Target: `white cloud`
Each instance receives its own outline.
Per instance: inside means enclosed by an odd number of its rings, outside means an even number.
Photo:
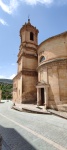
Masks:
[[[62,5],[67,4],[67,0],[6,0],[6,3],[5,1],[4,3],[5,0],[0,0],[0,6],[2,10],[9,14],[11,14],[17,9],[20,4],[21,6],[21,3],[25,3],[29,5],[35,5],[39,3],[43,4],[49,6],[47,5],[53,4],[57,4],[55,5],[59,4]]]
[[[15,74],[14,74],[9,77],[2,75],[0,75],[0,79],[12,79],[17,75]]]
[[[8,1],[8,4],[4,3],[3,0],[0,0],[0,6],[2,9],[4,11],[9,14],[12,14],[14,10],[18,7],[19,3],[18,0],[12,0]]]
[[[67,0],[26,0],[23,2],[27,2],[26,3],[31,5],[35,5],[39,3],[46,5],[54,4],[59,5],[57,4],[62,5],[67,4]],[[24,1],[22,0],[21,0],[22,2]]]
[[[0,75],[1,80],[2,79],[6,79],[6,77],[2,75]]]
[[[55,6],[59,5],[59,6],[67,4],[67,0],[53,0],[53,4],[57,5]]]
[[[47,5],[45,4],[50,4],[54,1],[52,0],[26,0],[24,1],[28,4],[34,5],[33,4],[37,5],[35,4],[40,3]],[[20,0],[22,1],[24,0]]]
[[[7,22],[0,18],[0,24],[4,25],[8,25]]]
[[[16,8],[22,3],[20,2],[25,2],[25,3],[30,5],[34,5],[38,3],[46,4],[50,4],[54,1],[52,0],[8,0],[8,4],[6,0],[6,3],[3,2],[3,0],[0,0],[0,6],[2,10],[9,14],[11,14],[15,11],[14,10],[18,9]]]
[[[13,79],[16,75],[17,74],[14,74],[10,76],[9,79]]]

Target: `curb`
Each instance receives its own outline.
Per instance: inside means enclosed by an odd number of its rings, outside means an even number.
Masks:
[[[51,112],[42,112],[34,110],[31,110],[26,108],[22,108],[24,112],[25,111],[26,113],[26,111],[30,113],[34,113],[41,114],[51,114]]]
[[[56,113],[57,112],[54,112],[48,109],[48,112],[44,112],[35,110],[33,110],[26,108],[21,108],[14,106],[11,108],[21,112],[26,112],[30,113],[43,114],[52,115],[52,114],[59,117],[67,120],[67,117],[64,116]]]
[[[54,112],[48,110],[50,113],[54,115],[67,120],[67,117],[61,115]]]
[[[45,112],[34,110],[29,109],[25,108],[20,109],[20,108],[13,106],[12,109],[14,109],[18,111],[31,113],[42,114],[46,114],[51,115],[53,113],[49,112]]]
[[[18,111],[23,112],[23,110],[17,107],[13,106],[14,107],[10,108]]]

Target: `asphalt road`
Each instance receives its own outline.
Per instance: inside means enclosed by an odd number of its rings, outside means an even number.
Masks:
[[[2,135],[3,139],[3,143],[2,150],[67,150],[67,120],[58,117],[53,115],[34,114],[33,113],[21,112],[11,109],[12,102],[7,102],[7,101],[4,103],[0,103],[0,134]]]

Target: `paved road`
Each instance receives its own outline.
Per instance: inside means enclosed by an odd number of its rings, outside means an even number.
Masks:
[[[10,103],[12,102],[6,102],[4,103],[0,103],[0,132],[3,138],[3,145],[2,150],[66,150],[67,148],[67,120],[60,118],[56,116],[50,115],[37,114],[33,114],[25,112],[21,112],[14,110],[10,108],[12,104]]]

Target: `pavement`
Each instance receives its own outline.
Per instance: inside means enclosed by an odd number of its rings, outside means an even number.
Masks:
[[[15,111],[15,109],[11,109],[12,103],[11,101],[5,101],[5,104],[4,102],[0,103],[0,134],[2,135],[3,141],[2,150],[67,150],[67,120],[56,116],[51,113],[52,114],[43,114],[33,113],[29,113],[26,111]],[[40,110],[42,110],[41,108]]]
[[[32,113],[45,114],[51,114],[49,115],[53,114],[57,116],[61,117],[65,119],[67,119],[67,112],[59,111],[58,111],[51,109],[45,109],[45,107],[43,106],[39,106],[32,104],[19,104],[15,103],[15,106],[11,107],[14,109],[19,111],[23,111]]]
[[[2,136],[0,134],[0,150],[2,149]]]

